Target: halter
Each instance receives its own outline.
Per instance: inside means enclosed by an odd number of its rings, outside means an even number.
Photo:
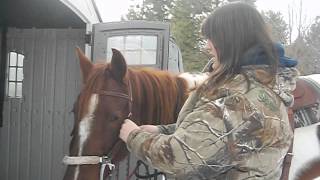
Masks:
[[[110,154],[110,158],[109,156],[65,156],[63,159],[63,163],[67,165],[93,165],[100,164],[100,180],[104,180],[104,172],[107,165],[111,173],[108,175],[111,176],[112,174],[113,169],[114,171],[115,166],[112,162],[112,158]],[[120,93],[116,91],[110,90],[109,91],[103,90],[97,90],[94,92],[100,95],[116,97],[121,98],[128,100],[129,112],[126,118],[129,119],[132,117],[132,102],[133,104],[132,92],[131,83],[129,79],[128,82],[128,94]],[[120,141],[116,141],[115,146],[116,144]],[[113,149],[113,147],[110,152],[111,153]]]

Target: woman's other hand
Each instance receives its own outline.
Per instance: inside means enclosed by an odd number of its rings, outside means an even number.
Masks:
[[[150,133],[159,134],[160,132],[158,127],[154,125],[141,125],[143,126],[139,126],[141,130],[145,131]]]
[[[141,128],[138,126],[132,121],[128,119],[126,119],[122,125],[121,130],[120,128],[120,133],[119,137],[125,142],[127,142],[127,139],[130,133],[135,130],[139,130]]]

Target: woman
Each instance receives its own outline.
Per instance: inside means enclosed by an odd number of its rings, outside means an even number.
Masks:
[[[168,126],[145,126],[139,127],[130,120],[125,120],[120,133],[120,138],[126,142],[129,150],[143,160],[148,162],[158,169],[174,175],[176,179],[219,179],[223,180],[230,179],[280,179],[282,163],[291,143],[292,133],[287,116],[286,105],[291,105],[292,99],[287,90],[282,91],[282,86],[277,77],[279,61],[276,50],[268,34],[265,23],[258,11],[251,6],[241,3],[231,3],[215,10],[213,14],[206,19],[202,27],[202,33],[207,40],[209,48],[216,60],[210,78],[191,95],[180,112],[175,128],[168,128]]]

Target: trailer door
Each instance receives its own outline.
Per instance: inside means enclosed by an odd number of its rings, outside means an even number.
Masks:
[[[148,66],[166,70],[168,69],[169,33],[169,24],[161,22],[133,21],[121,21],[123,22],[99,23],[93,25],[93,34],[91,44],[93,46],[91,55],[94,62],[109,62],[111,58],[112,54],[111,47],[120,50],[123,54],[128,64],[134,66]]]

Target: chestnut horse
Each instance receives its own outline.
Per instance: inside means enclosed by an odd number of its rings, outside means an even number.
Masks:
[[[190,81],[189,74],[185,74],[179,76],[171,74],[167,72],[151,69],[140,69],[128,68],[125,59],[119,51],[114,49],[111,62],[106,64],[92,64],[90,60],[84,55],[80,49],[77,48],[83,80],[83,87],[74,106],[74,127],[72,133],[72,138],[69,151],[70,156],[64,161],[69,165],[64,176],[64,180],[81,180],[94,179],[92,180],[104,179],[105,172],[103,166],[121,161],[128,153],[125,144],[118,137],[119,131],[124,119],[129,117],[139,125],[146,124],[165,124],[174,123],[182,106],[187,98],[189,90],[195,87],[205,79],[205,76],[197,77],[195,81]]]
[[[77,49],[83,78],[83,87],[77,100],[74,105],[74,127],[72,133],[72,138],[69,149],[70,156],[64,160],[69,165],[64,176],[64,180],[99,180],[99,175],[104,174],[104,170],[100,169],[100,164],[86,162],[89,161],[95,161],[94,157],[98,157],[109,156],[105,159],[101,159],[101,161],[107,160],[107,165],[118,162],[128,154],[125,143],[118,138],[120,128],[123,122],[128,116],[139,125],[146,124],[163,124],[174,123],[177,118],[179,112],[187,97],[187,82],[181,78],[172,74],[162,71],[143,69],[128,68],[124,58],[118,50],[112,49],[113,55],[110,63],[104,64],[92,64],[90,60],[84,55],[80,49]]]

